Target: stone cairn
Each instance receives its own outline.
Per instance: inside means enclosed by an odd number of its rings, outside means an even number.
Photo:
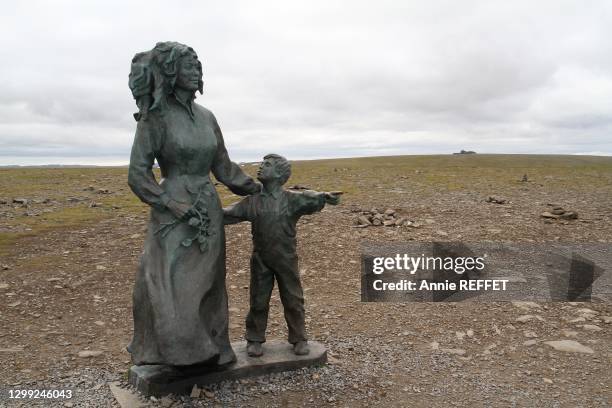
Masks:
[[[573,220],[578,218],[578,213],[574,211],[565,210],[564,208],[556,204],[547,204],[552,209],[542,212],[540,217],[550,220],[556,219],[567,220]]]
[[[485,200],[487,203],[502,204],[508,204],[509,202],[509,201],[500,197],[494,196],[490,196]]]
[[[393,209],[387,209],[383,211],[376,208],[369,210],[358,210],[360,215],[355,219],[355,227],[362,228],[373,226],[385,226],[389,227],[402,226],[408,226],[417,227],[418,225],[407,218],[400,215]]]

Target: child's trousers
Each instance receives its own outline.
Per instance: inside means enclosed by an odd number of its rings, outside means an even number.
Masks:
[[[303,292],[300,281],[296,254],[271,256],[263,256],[254,251],[251,258],[250,299],[250,309],[246,319],[246,340],[256,342],[265,342],[265,335],[268,318],[270,300],[275,278],[278,283],[279,292],[288,328],[288,341],[293,344],[306,340],[305,329],[305,317]]]

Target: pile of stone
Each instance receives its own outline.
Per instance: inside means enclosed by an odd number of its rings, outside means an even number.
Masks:
[[[489,196],[486,200],[486,202],[490,203],[499,204],[505,204],[509,202],[505,199],[499,197],[493,196]]]
[[[98,194],[110,194],[113,192],[107,189],[101,188],[96,189],[94,186],[89,186],[87,187],[82,190],[87,191],[94,191]]]
[[[15,204],[19,205],[23,207],[27,207],[31,204],[48,204],[52,202],[51,198],[37,199],[18,198],[14,198],[9,202],[8,200],[4,199],[0,199],[0,204]]]
[[[555,219],[572,220],[578,218],[578,212],[566,210],[560,206],[555,204],[547,204],[552,208],[548,211],[544,211],[540,216],[547,219]]]
[[[360,211],[360,214],[355,221],[355,227],[384,226],[390,227],[395,226],[413,226],[414,223],[398,214],[394,209],[387,209],[383,211],[373,208],[374,209]]]

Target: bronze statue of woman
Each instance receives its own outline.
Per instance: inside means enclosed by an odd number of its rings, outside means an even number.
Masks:
[[[229,159],[219,125],[211,112],[194,102],[196,90],[202,92],[202,65],[193,49],[177,42],[161,42],[149,51],[137,54],[132,61],[129,85],[140,111],[134,115],[138,123],[130,160],[128,183],[133,192],[152,209],[147,234],[133,293],[134,336],[128,348],[135,365],[156,364],[178,366],[200,364],[225,365],[236,360],[228,337],[228,309],[225,282],[225,242],[222,207],[216,190],[210,179],[210,173],[237,195],[255,194],[261,187]],[[152,170],[155,159],[160,166],[162,179],[158,182]]]

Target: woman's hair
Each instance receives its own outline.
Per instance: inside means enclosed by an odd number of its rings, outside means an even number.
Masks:
[[[197,61],[199,70],[202,75],[202,66],[195,52],[192,48],[177,42],[159,42],[152,50],[136,54],[132,60],[131,69],[129,76],[129,85],[139,110],[134,116],[136,120],[146,119],[149,111],[158,110],[162,113],[167,106],[167,96],[174,92],[178,67],[178,62],[181,57],[192,55]],[[203,93],[203,83],[200,74],[199,91]],[[195,98],[195,90],[192,97]]]

